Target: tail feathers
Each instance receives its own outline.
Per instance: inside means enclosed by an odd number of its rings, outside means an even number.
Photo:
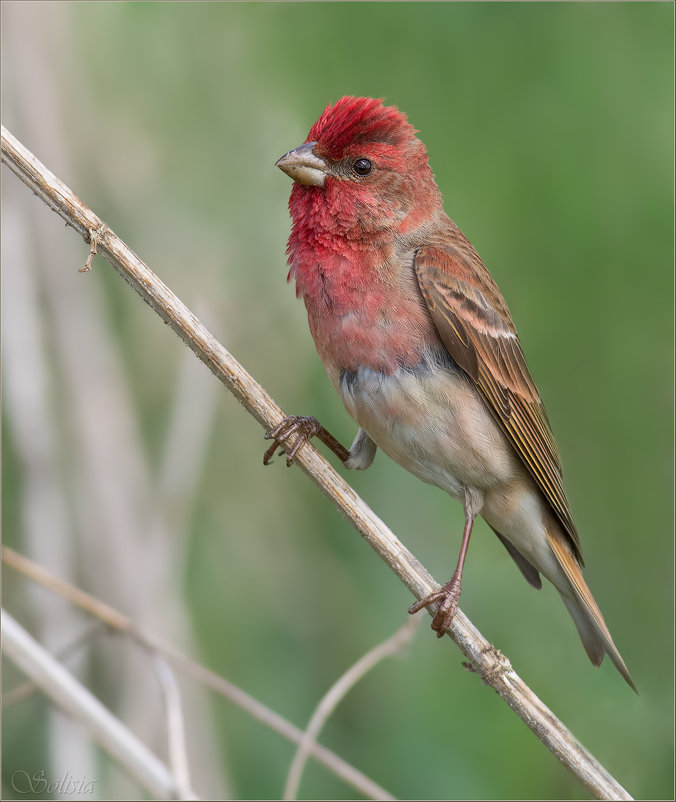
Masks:
[[[606,652],[618,671],[633,690],[638,693],[637,689],[621,656],[614,643],[600,611],[584,579],[577,560],[560,536],[547,532],[547,539],[556,559],[568,580],[572,594],[558,588],[564,602],[575,623],[584,647],[593,665],[599,666]]]
[[[538,590],[542,588],[542,582],[538,570],[511,544],[509,540],[498,532],[495,528],[491,527],[510,555],[525,578],[531,586]]]
[[[566,597],[562,592],[561,597],[567,609],[574,621],[586,652],[590,660],[596,668],[600,665],[606,652],[605,646],[597,634],[596,628],[590,621],[586,610],[577,600]]]

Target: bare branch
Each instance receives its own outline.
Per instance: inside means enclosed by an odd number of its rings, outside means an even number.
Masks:
[[[46,692],[54,703],[66,711],[70,716],[83,723],[108,752],[116,758],[143,787],[159,798],[180,798],[176,780],[161,761],[105,707],[28,634],[4,609],[2,615],[2,648],[23,672]]]
[[[401,652],[410,641],[423,618],[410,618],[389,638],[379,644],[364,655],[343,674],[331,687],[320,701],[308,724],[290,767],[283,795],[284,800],[292,800],[296,798],[303,771],[312,747],[325,723],[336,707],[353,686],[358,682],[383,659]]]
[[[300,744],[304,735],[301,730],[245,692],[214,672],[192,660],[176,649],[137,629],[128,618],[96,598],[60,579],[6,546],[2,546],[2,561],[6,564],[98,618],[113,629],[128,635],[146,649],[156,654],[160,654],[179,667],[189,676],[223,696],[244,710],[254,718],[293,743]],[[373,799],[393,799],[389,793],[330,750],[314,742],[311,747],[312,756],[358,791]]]
[[[259,422],[267,429],[276,425],[286,416],[263,389],[199,321],[196,317],[112,230],[2,126],[2,159],[18,177],[89,242],[97,234],[97,249],[124,278],[196,354]],[[468,659],[473,670],[500,695],[554,755],[598,798],[631,799],[628,793],[575,738],[565,725],[552,713],[514,671],[508,659],[485,639],[459,610],[448,633]],[[296,462],[320,489],[333,501],[369,544],[390,567],[419,601],[440,587],[426,570],[311,444],[305,444],[298,453]]]

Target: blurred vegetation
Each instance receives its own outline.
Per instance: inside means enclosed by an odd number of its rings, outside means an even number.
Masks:
[[[566,485],[583,543],[588,581],[642,695],[634,697],[609,662],[594,671],[554,590],[529,588],[487,526],[478,523],[469,553],[461,607],[530,685],[616,778],[637,798],[673,798],[673,3],[3,3],[3,122],[116,231],[203,320],[288,413],[314,414],[346,445],[356,430],[328,383],[308,332],[304,309],[284,280],[289,180],[273,167],[276,158],[302,141],[325,105],[345,94],[380,96],[405,111],[425,142],[449,213],[472,240],[509,303],[562,453]],[[262,466],[263,432],[224,391],[218,390],[216,412],[184,534],[186,547],[174,593],[186,598],[199,659],[301,727],[335,677],[405,620],[409,594],[298,470]],[[399,798],[579,798],[584,791],[498,698],[461,666],[461,656],[450,642],[439,643],[425,625],[406,655],[378,667],[336,710],[320,739]],[[108,335],[123,357],[124,377],[140,424],[137,435],[153,469],[160,464],[184,348],[100,258],[91,274],[77,275],[87,249],[43,206],[37,231],[67,284],[102,290]],[[348,481],[436,576],[445,582],[456,560],[462,525],[461,505],[417,480],[379,454],[369,472],[347,475]],[[294,748],[217,697],[209,708],[218,754],[237,798],[279,797]],[[13,771],[44,766],[46,702],[38,697],[9,708],[4,717],[3,792],[8,799]],[[3,530],[5,542],[27,551],[21,501],[27,482],[6,408],[3,412]],[[352,798],[356,793],[311,762],[301,787],[302,796]],[[12,613],[27,608],[24,584],[6,570],[5,603]],[[69,406],[59,403],[53,413],[67,431]],[[25,97],[40,88],[39,119]],[[81,454],[74,448],[66,461],[76,467]],[[8,688],[20,680],[10,669]]]

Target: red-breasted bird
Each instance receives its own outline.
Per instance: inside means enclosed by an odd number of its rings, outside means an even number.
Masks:
[[[450,625],[460,597],[463,566],[475,517],[481,515],[500,539],[528,582],[539,590],[542,574],[556,587],[574,621],[590,661],[598,667],[606,652],[626,681],[636,689],[580,570],[583,564],[579,538],[563,487],[560,457],[541,398],[528,369],[514,324],[502,295],[474,248],[445,212],[424,145],[403,113],[377,99],[345,97],[326,109],[311,129],[305,143],[282,156],[276,165],[294,180],[289,205],[293,226],[288,243],[289,280],[295,279],[297,295],[304,300],[315,345],[330,379],[360,429],[348,452],[314,418],[291,416],[265,436],[275,441],[263,457],[266,465],[278,447],[288,452],[288,464],[309,437],[318,436],[349,468],[364,469],[371,466],[377,447],[425,482],[436,485],[464,503],[465,525],[457,568],[446,586],[410,607],[412,613],[438,601],[432,627],[441,637]]]

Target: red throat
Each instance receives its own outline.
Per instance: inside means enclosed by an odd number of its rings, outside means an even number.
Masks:
[[[414,365],[420,360],[428,335],[429,319],[414,293],[402,292],[400,271],[395,268],[395,238],[391,230],[379,237],[350,236],[336,233],[336,219],[348,233],[357,233],[349,211],[336,217],[327,206],[324,189],[299,187],[301,199],[294,205],[294,224],[289,242],[290,279],[295,278],[297,296],[303,298],[308,314],[310,329],[320,356],[331,374],[331,369],[354,371],[361,367],[392,374],[401,365]]]

